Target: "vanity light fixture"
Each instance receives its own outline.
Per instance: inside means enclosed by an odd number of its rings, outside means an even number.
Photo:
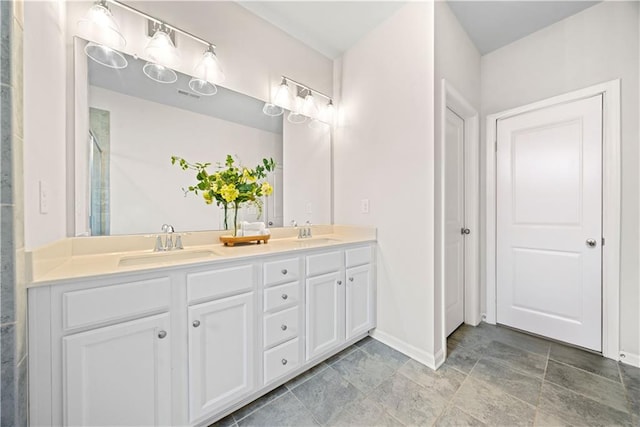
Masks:
[[[309,118],[313,119],[308,126],[315,128],[320,128],[319,123],[323,122],[333,126],[334,114],[335,109],[332,98],[322,93],[292,79],[282,75],[282,80],[271,102],[266,102],[263,109],[264,113],[271,116],[277,116],[283,113],[284,109],[291,110],[287,116],[287,121],[298,124],[303,123]],[[319,108],[316,100],[317,96],[324,98],[328,101],[326,107]],[[294,94],[293,98],[290,89],[291,85],[295,88]]]
[[[200,60],[194,69],[194,76],[189,83],[189,87],[195,92],[202,95],[210,96],[217,93],[217,87],[214,85],[220,83],[225,80],[225,76],[214,50],[214,46],[210,44]]]
[[[179,54],[170,36],[170,29],[161,23],[156,25],[155,32],[145,47],[145,55],[149,61],[143,68],[143,72],[150,78],[155,81],[162,83],[172,83],[177,81],[177,75],[171,67],[175,67],[178,63],[179,59]]]
[[[80,34],[89,41],[84,50],[88,57],[102,65],[112,68],[119,69],[124,68],[129,64],[123,54],[118,51],[124,48],[126,41],[124,37],[120,32],[119,27],[106,3],[106,0],[99,0],[91,6],[85,17],[78,22],[78,29]]]

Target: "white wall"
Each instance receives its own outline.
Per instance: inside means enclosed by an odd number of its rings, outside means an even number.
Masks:
[[[73,215],[73,185],[67,186],[66,173],[72,174],[73,148],[66,152],[65,140],[67,133],[64,126],[69,126],[69,142],[73,144],[73,122],[65,124],[66,111],[72,115],[72,98],[66,104],[67,90],[72,81],[71,54],[67,58],[65,48],[71,49],[77,22],[93,2],[68,2],[55,1],[25,2],[25,220],[25,248],[29,250],[62,238],[73,231],[73,220],[67,223],[68,215]],[[268,99],[272,85],[278,85],[280,75],[284,74],[326,93],[332,93],[333,77],[332,61],[232,2],[165,1],[145,2],[131,3],[136,7],[217,44],[217,52],[227,76],[224,86],[260,99]],[[139,18],[127,14],[120,24],[131,48],[139,48],[144,42]],[[49,212],[46,216],[39,213],[37,199],[38,183],[43,178],[50,187]],[[202,49],[192,42],[181,40],[187,53]],[[185,60],[184,66],[188,72],[192,66]],[[197,59],[186,56],[194,65]],[[123,14],[116,11],[117,7],[113,6],[114,14]]]
[[[308,121],[302,124],[294,124],[285,119],[283,129],[283,188],[284,226],[289,226],[293,219],[301,226],[308,220],[313,224],[331,224],[331,144],[330,127],[323,125],[317,129],[311,129],[308,125]]]
[[[640,355],[640,294],[638,265],[639,217],[638,130],[639,104],[639,19],[637,2],[603,2],[595,6],[482,57],[481,63],[482,111],[484,115],[501,111],[620,77],[622,84],[622,218],[621,265],[621,350]]]
[[[433,365],[434,293],[434,171],[434,138],[433,115],[434,111],[433,2],[407,4],[365,36],[342,57],[341,126],[337,129],[334,147],[335,223],[377,226],[378,232],[378,257],[377,280],[378,320],[377,337],[429,365]],[[370,199],[370,214],[361,214],[361,199]]]
[[[441,111],[440,107],[443,94],[441,88],[441,81],[444,77],[450,85],[463,95],[473,108],[480,112],[480,53],[458,21],[446,2],[436,2],[435,7],[435,137],[436,144],[435,158],[440,159],[439,143],[442,133],[441,124]],[[442,339],[442,314],[441,306],[437,303],[442,298],[439,287],[436,287],[435,322],[435,338],[436,352],[440,350]],[[435,165],[436,201],[441,199],[440,183],[441,165],[436,160]],[[436,283],[440,282],[442,273],[440,267],[442,252],[436,249],[435,256],[435,277]],[[441,237],[439,224],[441,220],[440,209],[436,209],[435,216],[436,225],[435,234],[435,243],[439,242]],[[478,229],[471,232],[479,232]]]
[[[24,169],[25,249],[29,250],[45,244],[66,237],[66,193],[65,87],[64,82],[66,77],[65,60],[65,3],[61,1],[54,2],[24,2],[25,25],[24,30]],[[48,189],[48,213],[44,214],[40,212],[39,187],[41,181]]]
[[[206,205],[201,195],[190,193],[185,197],[181,189],[197,183],[194,171],[183,171],[177,165],[171,165],[170,159],[173,154],[192,162],[212,162],[209,172],[214,172],[216,163],[225,159],[227,154],[235,155],[243,166],[252,168],[261,163],[263,158],[273,158],[279,165],[282,161],[282,135],[126,95],[98,87],[90,86],[90,106],[110,111],[110,234],[158,233],[163,223],[172,224],[177,231],[220,229],[223,223],[222,210],[214,204]],[[171,125],[158,127],[156,123],[166,123]]]

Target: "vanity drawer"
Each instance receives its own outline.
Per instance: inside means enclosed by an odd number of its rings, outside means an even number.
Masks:
[[[264,382],[266,384],[280,377],[297,368],[300,364],[300,352],[299,339],[298,338],[264,352]]]
[[[264,285],[267,286],[288,282],[296,280],[300,277],[300,265],[299,258],[292,258],[268,262],[264,262]]]
[[[296,282],[276,286],[269,288],[264,291],[264,311],[267,312],[277,310],[298,304],[300,300],[300,284],[297,280]]]
[[[135,317],[168,310],[170,302],[170,277],[161,277],[148,280],[117,284],[96,288],[66,292],[62,294],[63,329],[67,330],[101,324],[108,322]]]
[[[371,247],[367,246],[368,247],[363,247],[351,249],[348,249],[345,251],[346,265],[347,268],[371,263],[372,257],[372,252]]]
[[[306,257],[307,269],[307,276],[314,276],[340,270],[342,266],[342,251],[335,251],[333,252],[311,255]]]
[[[230,295],[237,294],[253,290],[255,277],[254,272],[253,265],[242,265],[238,266],[187,274],[187,295],[189,303],[213,299]]]
[[[300,317],[299,314],[299,307],[294,307],[289,309],[281,311],[277,313],[265,316],[263,325],[264,339],[264,347],[268,348],[281,343],[297,336]]]

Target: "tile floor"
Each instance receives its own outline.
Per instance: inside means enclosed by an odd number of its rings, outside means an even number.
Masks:
[[[367,338],[218,422],[213,426],[313,426],[318,425],[341,426],[516,426],[525,425],[548,426],[627,425],[640,426],[640,369],[627,366],[596,355],[504,328],[482,324],[477,327],[461,326],[448,340],[449,357],[443,366],[435,372],[377,341]]]

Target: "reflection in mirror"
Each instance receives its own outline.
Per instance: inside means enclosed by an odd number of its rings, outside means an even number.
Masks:
[[[308,220],[316,224],[331,224],[331,143],[329,126],[310,128],[308,124],[294,125],[285,121],[287,116],[271,117],[263,113],[264,101],[221,87],[213,97],[195,94],[189,87],[190,76],[179,73],[175,84],[161,84],[146,77],[142,70],[145,62],[126,54],[129,66],[120,70],[104,67],[87,58],[83,51],[86,41],[76,38],[74,49],[75,67],[76,164],[75,171],[76,235],[101,235],[158,233],[162,224],[169,223],[178,231],[194,231],[224,229],[224,210],[213,204],[206,204],[202,197],[183,191],[197,182],[194,174],[171,165],[171,156],[184,158],[193,163],[212,163],[211,171],[230,154],[242,165],[252,168],[261,163],[263,158],[275,160],[278,168],[266,177],[273,188],[273,194],[265,199],[262,212],[252,206],[241,209],[238,220],[263,221],[270,227],[286,226],[292,218],[301,224]]]

